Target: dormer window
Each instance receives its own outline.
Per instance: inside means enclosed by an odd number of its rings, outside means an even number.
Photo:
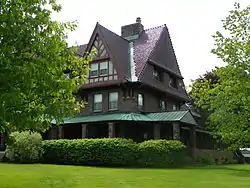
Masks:
[[[109,81],[114,80],[118,80],[118,76],[116,71],[113,65],[113,62],[110,60],[106,58],[104,59],[93,62],[90,64],[89,79],[87,82],[87,84],[91,84],[93,83]]]

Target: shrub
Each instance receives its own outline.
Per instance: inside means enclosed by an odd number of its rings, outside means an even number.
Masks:
[[[135,165],[136,161],[137,153],[137,145],[132,140],[128,140],[120,138],[113,138],[115,139],[107,138],[102,139],[86,139],[64,140],[51,140],[43,141],[44,156],[43,158],[44,162],[48,163],[67,164],[95,165],[116,166],[128,166]]]
[[[169,140],[148,140],[150,141],[146,141],[139,144],[138,149],[139,158],[138,159],[138,165],[146,167],[158,167],[177,166],[183,164],[185,156],[185,145],[179,141]]]
[[[40,160],[42,153],[42,139],[41,134],[33,132],[25,131],[23,132],[14,132],[9,135],[9,137],[6,150],[6,159],[11,162],[26,163],[32,163],[37,162]]]
[[[215,163],[214,159],[212,157],[206,156],[197,156],[196,162],[197,160],[197,162],[202,164],[205,165],[211,165]],[[218,160],[217,158],[217,162],[218,164]]]

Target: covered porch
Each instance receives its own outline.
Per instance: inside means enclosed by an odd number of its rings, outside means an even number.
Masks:
[[[149,113],[148,114],[130,113],[120,113],[99,115],[85,116],[80,116],[72,118],[68,118],[64,120],[64,125],[54,127],[44,135],[43,134],[44,139],[66,139],[89,138],[113,138],[118,137],[132,139],[137,142],[140,142],[151,139],[157,139],[180,140],[190,148],[196,148],[196,123],[193,117],[189,111],[175,111],[173,112]]]

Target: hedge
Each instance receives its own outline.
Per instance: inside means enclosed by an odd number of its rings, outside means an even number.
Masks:
[[[152,140],[137,144],[131,140],[119,138],[104,138],[102,139],[89,139],[61,140],[51,140],[43,141],[42,146],[44,151],[43,158],[44,163],[66,164],[83,165],[108,166],[131,166],[154,167],[164,167],[172,165],[181,164],[181,161],[183,161],[185,154],[184,155],[185,148],[184,144],[178,141],[164,140]]]
[[[185,148],[184,144],[178,141],[168,140],[151,140],[140,143],[138,146],[139,156],[138,160],[138,164],[139,166],[152,167],[157,167],[174,166],[178,166],[183,164],[185,155]]]

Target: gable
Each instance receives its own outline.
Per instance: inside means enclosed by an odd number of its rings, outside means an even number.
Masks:
[[[178,77],[182,77],[181,74],[178,64],[173,47],[168,30],[166,27],[165,27],[163,32],[154,50],[150,56],[149,58],[156,64],[160,66],[165,68],[174,74],[180,76]]]
[[[90,51],[92,51],[94,47],[96,54],[95,52],[94,58],[106,57],[110,57],[109,56],[108,52],[103,41],[99,36],[98,33],[95,38],[92,46]]]
[[[140,80],[141,75],[145,68],[149,57],[150,57],[150,55],[154,49],[156,45],[156,44],[160,37],[164,27],[162,26],[158,26],[160,27],[157,27],[145,30],[141,33],[140,37],[134,43],[134,53],[135,71],[136,75]]]

